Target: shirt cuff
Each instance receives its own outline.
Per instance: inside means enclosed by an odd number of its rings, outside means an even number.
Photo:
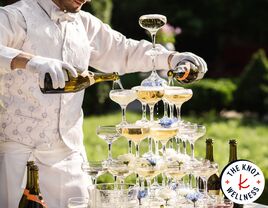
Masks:
[[[5,69],[3,70],[10,71],[11,69],[11,61],[17,56],[21,53],[21,51],[16,49],[10,48],[4,46],[0,46],[0,68]]]
[[[173,51],[163,51],[162,54],[157,56],[156,59],[156,68],[159,69],[169,70],[168,57],[171,56],[169,55],[174,53],[174,51]]]

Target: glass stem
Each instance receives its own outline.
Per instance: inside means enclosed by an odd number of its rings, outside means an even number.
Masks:
[[[192,174],[189,174],[189,188],[193,189],[192,188],[192,184],[193,186],[192,181]]]
[[[149,105],[150,111],[150,122],[153,122],[154,120],[154,105]]]
[[[157,33],[151,33],[152,42],[153,50],[155,50],[156,34]]]
[[[164,117],[168,117],[168,103],[164,101],[163,100],[164,106]]]
[[[191,149],[191,159],[194,159],[195,155],[194,154],[194,143],[190,143]]]
[[[155,153],[158,157],[159,153],[159,141],[156,141],[155,139]]]
[[[177,117],[178,121],[181,121],[181,105],[177,105],[179,106],[176,106],[177,112]]]
[[[154,152],[152,150],[153,146],[152,142],[152,138],[149,137],[148,139],[149,153],[150,153]]]
[[[170,112],[170,118],[173,119],[174,117],[174,105],[173,104],[169,104]]]
[[[142,121],[146,121],[147,120],[146,115],[146,110],[147,104],[146,103],[142,103]]]
[[[147,179],[146,181],[147,183],[148,195],[150,198],[151,192],[151,179]]]
[[[92,181],[93,185],[96,185],[97,183],[97,178],[96,177],[92,177]]]
[[[156,33],[151,33],[153,48],[152,47],[153,54],[150,56],[152,57],[153,71],[155,71],[155,60],[156,54],[155,50],[156,50],[155,44],[156,40]]]
[[[178,137],[176,137],[177,149],[177,153],[180,153],[180,138]]]
[[[186,155],[187,154],[186,149],[186,141],[183,141],[183,147],[184,155]]]
[[[165,158],[166,154],[166,144],[162,144],[163,157]]]
[[[124,123],[122,124],[127,123],[126,118],[126,107],[128,106],[121,106],[122,112],[122,122],[120,123]]]
[[[204,194],[206,198],[208,196],[207,183],[207,179],[203,179],[204,187]]]
[[[132,144],[131,140],[128,140],[128,153],[131,154],[132,154]]]
[[[112,160],[112,143],[109,142],[108,145],[108,160]]]
[[[138,158],[140,154],[139,153],[139,143],[137,143],[136,146],[136,158]]]

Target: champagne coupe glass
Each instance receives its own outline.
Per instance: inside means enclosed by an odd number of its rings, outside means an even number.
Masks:
[[[106,170],[105,166],[103,165],[103,161],[90,161],[86,162],[83,162],[82,165],[82,170],[90,176],[91,176],[92,182],[93,185],[97,183],[97,180],[98,176],[102,175]]]
[[[112,159],[112,143],[116,140],[121,136],[119,132],[117,127],[115,126],[98,126],[97,129],[97,135],[102,139],[106,141],[108,145],[108,157],[107,162],[111,161]]]
[[[139,151],[139,146],[141,141],[149,136],[150,129],[148,125],[143,125],[131,124],[127,124],[129,125],[122,126],[120,129],[121,135],[135,143],[136,149],[136,157],[138,158],[140,154]]]
[[[140,177],[144,178],[147,182],[148,190],[148,195],[151,196],[151,192],[150,190],[151,184],[151,180],[155,177],[161,173],[165,171],[165,163],[163,159],[159,157],[148,157],[146,158],[138,158],[135,163],[136,172],[139,176]]]
[[[197,140],[205,135],[206,131],[206,127],[204,125],[196,124],[189,124],[184,127],[190,130],[188,131],[192,132],[192,134],[190,133],[190,136],[188,138],[189,144],[190,142],[191,150],[191,160],[194,160],[194,145]]]
[[[109,163],[108,167],[108,171],[114,176],[116,182],[117,177],[119,179],[119,183],[124,183],[124,179],[129,175],[131,174],[130,170],[128,166],[128,164],[121,160],[115,159],[114,159]]]
[[[83,197],[72,197],[68,199],[68,208],[88,208],[89,206],[89,198]]]
[[[169,140],[177,135],[178,129],[178,127],[176,126],[164,127],[158,124],[151,126],[150,130],[150,134],[154,140],[159,141],[161,142],[162,146],[162,151],[164,158],[166,155],[166,145]]]
[[[154,108],[155,104],[161,100],[164,94],[164,87],[151,87],[137,86],[132,88],[132,89],[136,90],[137,95],[137,99],[142,103],[145,103],[149,105],[150,113],[150,124],[151,126],[154,122]],[[149,154],[152,154],[152,140],[149,136]],[[141,124],[139,123],[142,123],[138,121],[137,123]]]
[[[121,184],[107,183],[96,184],[96,207],[99,208],[135,208],[139,205],[137,197],[138,195],[138,187],[133,184],[123,183]]]
[[[173,101],[175,96],[173,92],[180,89],[184,89],[182,87],[176,86],[165,86],[164,91],[164,95],[162,99],[164,103],[165,105],[165,103],[169,106],[170,110],[170,118],[173,119],[174,117],[174,107],[173,107],[175,103]],[[163,110],[167,111],[168,109],[167,107]],[[165,112],[163,113],[166,115],[169,113]]]
[[[132,88],[134,90],[135,90],[137,95],[137,99],[142,103],[147,103],[150,109],[150,122],[153,123],[154,121],[154,105],[161,100],[164,95],[164,87],[159,87],[161,86],[155,87],[151,87],[137,86]]]
[[[164,99],[167,100],[170,105],[175,105],[177,110],[177,118],[180,123],[181,120],[181,107],[183,103],[191,99],[193,93],[191,89],[187,89],[180,87],[166,87],[165,90]]]
[[[147,52],[147,54],[151,56],[153,65],[153,70],[150,76],[142,82],[141,86],[161,86],[166,85],[166,81],[159,77],[155,69],[155,57],[159,54],[161,54],[161,51],[157,50],[155,45],[156,39],[156,34],[158,30],[166,24],[167,20],[167,19],[164,15],[156,14],[145,14],[147,15],[142,15],[139,19],[139,25],[146,30],[151,34],[152,42],[152,49]]]
[[[173,161],[168,160],[167,163],[166,174],[169,179],[173,179],[177,185],[181,179],[186,175],[188,171],[188,167],[184,162],[180,161],[177,160]]]
[[[135,100],[137,96],[135,91],[130,89],[113,89],[115,90],[111,90],[109,94],[110,99],[119,104],[121,108],[122,112],[122,120],[119,126],[125,125],[127,124],[126,117],[126,111],[127,105]]]
[[[209,160],[204,160],[206,159],[202,160],[202,166],[200,168],[199,177],[203,180],[204,186],[204,198],[208,200],[210,199],[208,195],[208,191],[207,182],[209,177],[214,174],[218,172],[218,164],[214,162],[210,162]]]

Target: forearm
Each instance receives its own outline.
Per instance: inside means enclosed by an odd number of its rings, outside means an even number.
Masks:
[[[33,55],[25,53],[23,51],[8,47],[5,46],[0,44],[0,63],[1,73],[5,73],[18,68],[25,68],[25,67],[27,63],[33,56]]]
[[[23,53],[21,53],[12,59],[10,66],[11,70],[18,69],[16,68],[25,69],[26,67],[26,65],[33,56],[34,55],[30,54],[22,52]]]

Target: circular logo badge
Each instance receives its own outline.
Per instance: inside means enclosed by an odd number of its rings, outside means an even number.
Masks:
[[[239,160],[234,162],[227,165],[222,172],[221,177],[221,187],[223,192],[226,197],[235,203],[240,204],[246,204],[251,203],[258,199],[261,195],[264,189],[265,183],[265,179],[263,174],[260,168],[253,163],[249,161],[245,160]]]

